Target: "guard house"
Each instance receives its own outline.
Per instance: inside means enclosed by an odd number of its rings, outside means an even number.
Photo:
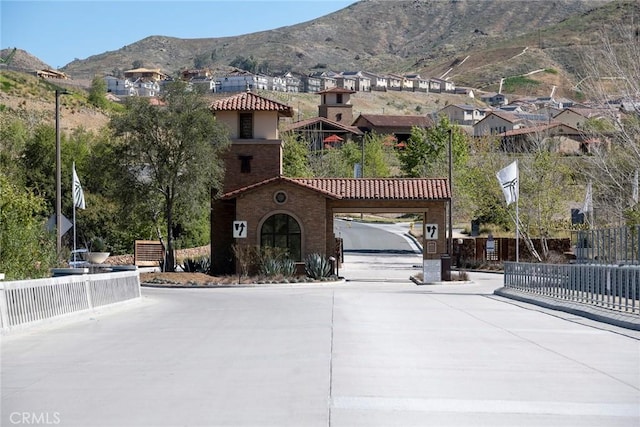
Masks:
[[[291,107],[250,92],[246,92],[216,101],[210,106],[217,119],[228,127],[232,143],[224,158],[226,168],[222,194],[212,197],[211,214],[211,250],[213,274],[231,274],[236,271],[232,247],[234,243],[255,246],[268,246],[285,247],[296,262],[303,263],[306,256],[312,253],[320,253],[327,256],[336,254],[336,240],[334,234],[334,215],[342,213],[406,213],[415,212],[425,214],[426,221],[439,231],[430,235],[424,244],[425,280],[440,281],[440,257],[447,252],[446,235],[446,209],[451,196],[447,179],[413,179],[291,178],[282,176],[282,144],[278,132],[279,117],[290,117],[294,114]],[[247,224],[241,235],[234,236],[233,225],[237,220]]]

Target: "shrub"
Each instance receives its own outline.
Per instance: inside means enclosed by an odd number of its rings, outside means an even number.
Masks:
[[[204,256],[199,258],[188,258],[183,261],[182,268],[184,272],[188,272],[195,273],[193,272],[204,273],[208,273],[209,271],[211,262],[209,257]]]

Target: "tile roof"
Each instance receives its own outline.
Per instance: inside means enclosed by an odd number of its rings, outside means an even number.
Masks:
[[[429,127],[433,125],[433,121],[430,117],[424,116],[396,115],[362,114],[355,120],[354,125],[363,126],[362,120],[363,120],[369,123],[373,126],[380,127],[406,127],[408,128],[414,126],[425,127]]]
[[[301,186],[319,192],[332,199],[343,200],[410,201],[443,200],[451,198],[447,179],[441,178],[371,178],[367,179],[341,178],[297,178],[275,177],[222,195],[222,199],[232,199],[243,193],[262,186],[279,181]]]
[[[216,111],[277,111],[282,116],[289,117],[293,117],[293,110],[290,106],[272,100],[250,92],[244,92],[233,96],[215,100],[210,106],[211,110]]]
[[[356,135],[363,135],[363,132],[358,128],[354,126],[345,125],[341,123],[330,120],[323,117],[315,117],[308,119],[299,121],[288,125],[283,128],[283,131],[290,131],[299,130],[311,127],[318,124],[322,124],[327,125],[329,129],[334,128],[343,130],[343,131],[352,133]]]
[[[352,94],[357,92],[354,90],[347,89],[338,87],[334,87],[323,91],[316,92],[316,94],[326,94],[330,93],[345,94]]]

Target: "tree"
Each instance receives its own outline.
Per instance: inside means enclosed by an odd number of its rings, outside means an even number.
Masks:
[[[10,280],[18,280],[43,277],[49,276],[49,269],[56,265],[56,258],[55,237],[46,231],[44,226],[46,221],[46,204],[42,198],[37,196],[23,187],[15,185],[4,173],[0,173],[0,271],[6,274],[6,278]]]
[[[309,143],[300,136],[293,133],[283,133],[283,175],[290,177],[303,178],[312,176],[312,172],[309,165],[310,150],[309,149]]]
[[[399,153],[400,167],[404,175],[410,177],[426,177],[443,176],[446,172],[448,165],[449,132],[451,132],[452,146],[452,156],[454,169],[465,163],[468,155],[467,139],[462,130],[451,124],[446,116],[441,116],[438,122],[430,128],[413,127],[405,149]]]
[[[211,194],[221,186],[223,171],[220,153],[230,142],[224,127],[218,123],[201,95],[196,92],[187,90],[186,83],[178,81],[168,85],[162,99],[164,106],[151,106],[147,99],[134,98],[129,101],[125,112],[112,118],[110,124],[116,135],[122,138],[119,153],[132,190],[139,199],[147,199],[152,205],[159,206],[155,213],[162,213],[166,228],[166,269],[172,272],[175,268],[173,233],[176,211],[179,207],[184,215],[208,207]]]
[[[98,76],[95,76],[92,81],[88,96],[88,101],[93,105],[98,108],[103,109],[107,107],[108,103],[106,96],[107,90],[107,85],[105,79]]]
[[[638,210],[638,202],[633,198],[634,178],[636,171],[640,170],[640,103],[637,98],[640,93],[640,38],[637,25],[633,20],[634,12],[630,11],[627,15],[628,20],[622,20],[616,27],[602,30],[598,41],[582,57],[582,67],[584,75],[580,77],[579,87],[588,98],[604,106],[613,101],[620,102],[620,108],[609,108],[601,110],[606,114],[606,125],[595,126],[591,124],[586,130],[590,140],[599,142],[590,144],[592,155],[587,157],[585,166],[580,168],[583,185],[590,181],[593,185],[593,202],[595,213],[595,221],[604,226],[630,223],[630,218],[635,217],[634,211]],[[636,9],[635,15],[637,16],[638,4],[630,2]]]

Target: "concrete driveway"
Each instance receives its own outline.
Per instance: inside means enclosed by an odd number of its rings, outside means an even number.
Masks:
[[[144,289],[142,301],[70,323],[63,323],[2,337],[2,425],[122,426],[640,426],[640,334],[491,295],[501,282],[500,275],[474,274],[472,284],[416,286],[407,277],[419,270],[419,256],[349,256],[342,272],[350,281],[327,285],[296,285],[230,289]]]

